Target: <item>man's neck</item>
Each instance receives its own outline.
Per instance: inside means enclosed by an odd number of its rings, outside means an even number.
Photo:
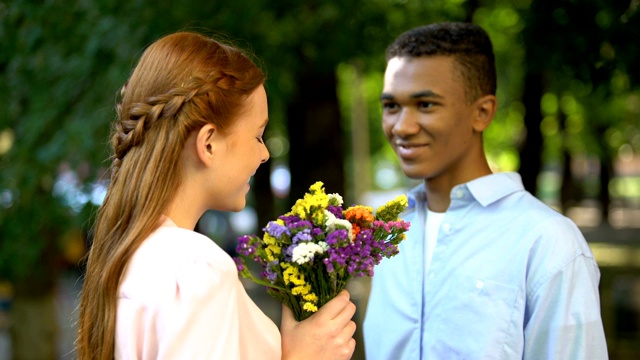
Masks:
[[[442,176],[425,179],[425,184],[428,207],[431,211],[440,212],[446,212],[451,202],[450,195],[453,188],[458,185],[463,184],[486,175],[490,175],[492,172],[488,166],[486,168],[478,169],[479,170],[465,175],[467,176],[453,177]]]

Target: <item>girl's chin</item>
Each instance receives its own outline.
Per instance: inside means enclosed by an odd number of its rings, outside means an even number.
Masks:
[[[244,197],[235,201],[229,201],[222,204],[219,203],[218,206],[216,206],[210,209],[211,210],[223,212],[239,212],[246,208],[246,200]]]
[[[246,205],[246,201],[243,197],[242,201],[235,204],[234,205],[232,209],[230,209],[230,211],[235,212],[239,212],[245,209]]]

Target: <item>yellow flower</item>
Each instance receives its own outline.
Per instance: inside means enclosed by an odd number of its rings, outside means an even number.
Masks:
[[[324,193],[323,185],[324,185],[322,181],[318,181],[313,184],[309,187],[311,193],[314,194],[318,192],[320,192]]]
[[[408,199],[406,195],[403,194],[398,196],[394,199],[379,207],[376,211],[376,219],[384,221],[396,221],[400,213],[404,211],[408,205]]]
[[[310,312],[317,312],[318,309],[317,306],[311,303],[307,302],[305,302],[303,306],[303,309]]]
[[[281,263],[281,267],[284,269],[283,274],[284,281],[287,285],[291,283],[298,286],[305,284],[304,275],[299,273],[298,268],[291,265],[287,263]]]
[[[306,295],[310,292],[311,286],[310,284],[307,284],[303,285],[297,286],[292,289],[292,294],[295,295]]]
[[[306,300],[310,302],[317,303],[318,299],[317,295],[315,293],[311,292],[303,296],[303,299]]]
[[[286,215],[294,215],[304,219],[313,221],[316,225],[322,223],[324,219],[324,210],[329,206],[329,196],[325,193],[322,182],[318,181],[310,187],[310,192],[305,194],[302,199],[298,199],[291,209],[291,211]]]
[[[266,232],[265,231],[263,238],[263,242],[267,245],[274,245],[277,243],[277,239]]]

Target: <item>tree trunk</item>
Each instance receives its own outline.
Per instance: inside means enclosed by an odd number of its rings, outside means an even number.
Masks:
[[[344,167],[343,136],[340,124],[340,114],[336,90],[337,80],[335,73],[325,74],[311,70],[298,77],[298,93],[288,107],[287,118],[290,146],[291,191],[290,196],[292,202],[303,196],[310,186],[317,181],[323,181],[327,193],[344,193]]]
[[[344,196],[345,183],[344,174],[344,142],[342,129],[340,123],[341,118],[337,95],[337,80],[335,72],[328,74],[317,71],[311,70],[298,77],[298,93],[288,107],[287,116],[290,146],[291,191],[290,195],[291,203],[302,196],[315,181],[323,181],[326,193],[339,193]],[[352,358],[356,360],[364,358],[363,336],[360,323],[354,336],[357,345]],[[367,301],[354,296],[352,299],[357,305]],[[360,310],[358,309],[353,317],[354,321],[360,321]],[[355,182],[359,176],[364,174],[355,174]]]
[[[572,158],[570,153],[566,145],[563,145],[562,151],[563,161],[563,167],[560,188],[560,204],[561,212],[564,213],[571,207],[576,205],[579,201],[581,197],[581,192],[574,179],[571,166]],[[562,112],[558,113],[559,130],[562,134],[566,134],[566,115]],[[566,144],[566,140],[562,142]]]
[[[537,72],[530,72],[526,75],[525,82],[525,87],[523,97],[526,112],[524,120],[526,131],[526,137],[520,151],[520,165],[519,172],[522,178],[525,189],[535,195],[537,192],[537,179],[541,169],[541,155],[543,143],[543,139],[540,127],[542,116],[540,106],[540,101],[543,89],[542,78],[541,74]]]
[[[59,322],[55,298],[55,292],[60,271],[60,257],[56,240],[58,234],[51,226],[43,225],[39,232],[45,244],[41,250],[37,265],[32,267],[30,272],[18,280],[13,281],[14,295],[12,307],[10,314],[11,322],[12,351],[14,360],[31,360],[36,359],[41,360],[56,359],[58,355]]]
[[[369,117],[362,81],[362,65],[358,63],[354,65],[355,73],[352,86],[353,90],[352,94],[351,121],[351,163],[352,175],[346,181],[353,196],[352,197],[356,202],[372,189],[371,149],[370,140]],[[342,194],[346,196],[345,200],[349,197],[348,194]]]
[[[609,190],[609,184],[613,176],[614,171],[611,157],[607,156],[606,151],[600,160],[599,187],[599,200],[601,207],[602,225],[609,225],[609,212],[611,204],[611,200]]]
[[[277,216],[282,215],[275,212],[275,201],[273,192],[271,190],[270,177],[271,171],[270,167],[271,163],[269,160],[268,162],[260,166],[254,177],[254,180],[252,184],[253,191],[253,195],[255,198],[255,210],[257,215],[258,227],[257,232],[261,234],[262,232],[262,228],[270,221],[275,220]]]
[[[13,359],[16,360],[53,360],[59,357],[57,349],[59,332],[55,299],[54,292],[42,295],[30,297],[17,296],[14,298],[11,316],[12,325],[11,330]]]

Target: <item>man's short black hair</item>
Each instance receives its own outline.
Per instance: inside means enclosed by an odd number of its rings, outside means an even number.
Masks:
[[[395,57],[451,56],[454,60],[465,85],[467,101],[472,102],[484,95],[496,95],[497,79],[493,49],[492,43],[486,31],[476,24],[465,22],[442,22],[416,27],[403,33],[387,48],[386,55],[387,61]]]

